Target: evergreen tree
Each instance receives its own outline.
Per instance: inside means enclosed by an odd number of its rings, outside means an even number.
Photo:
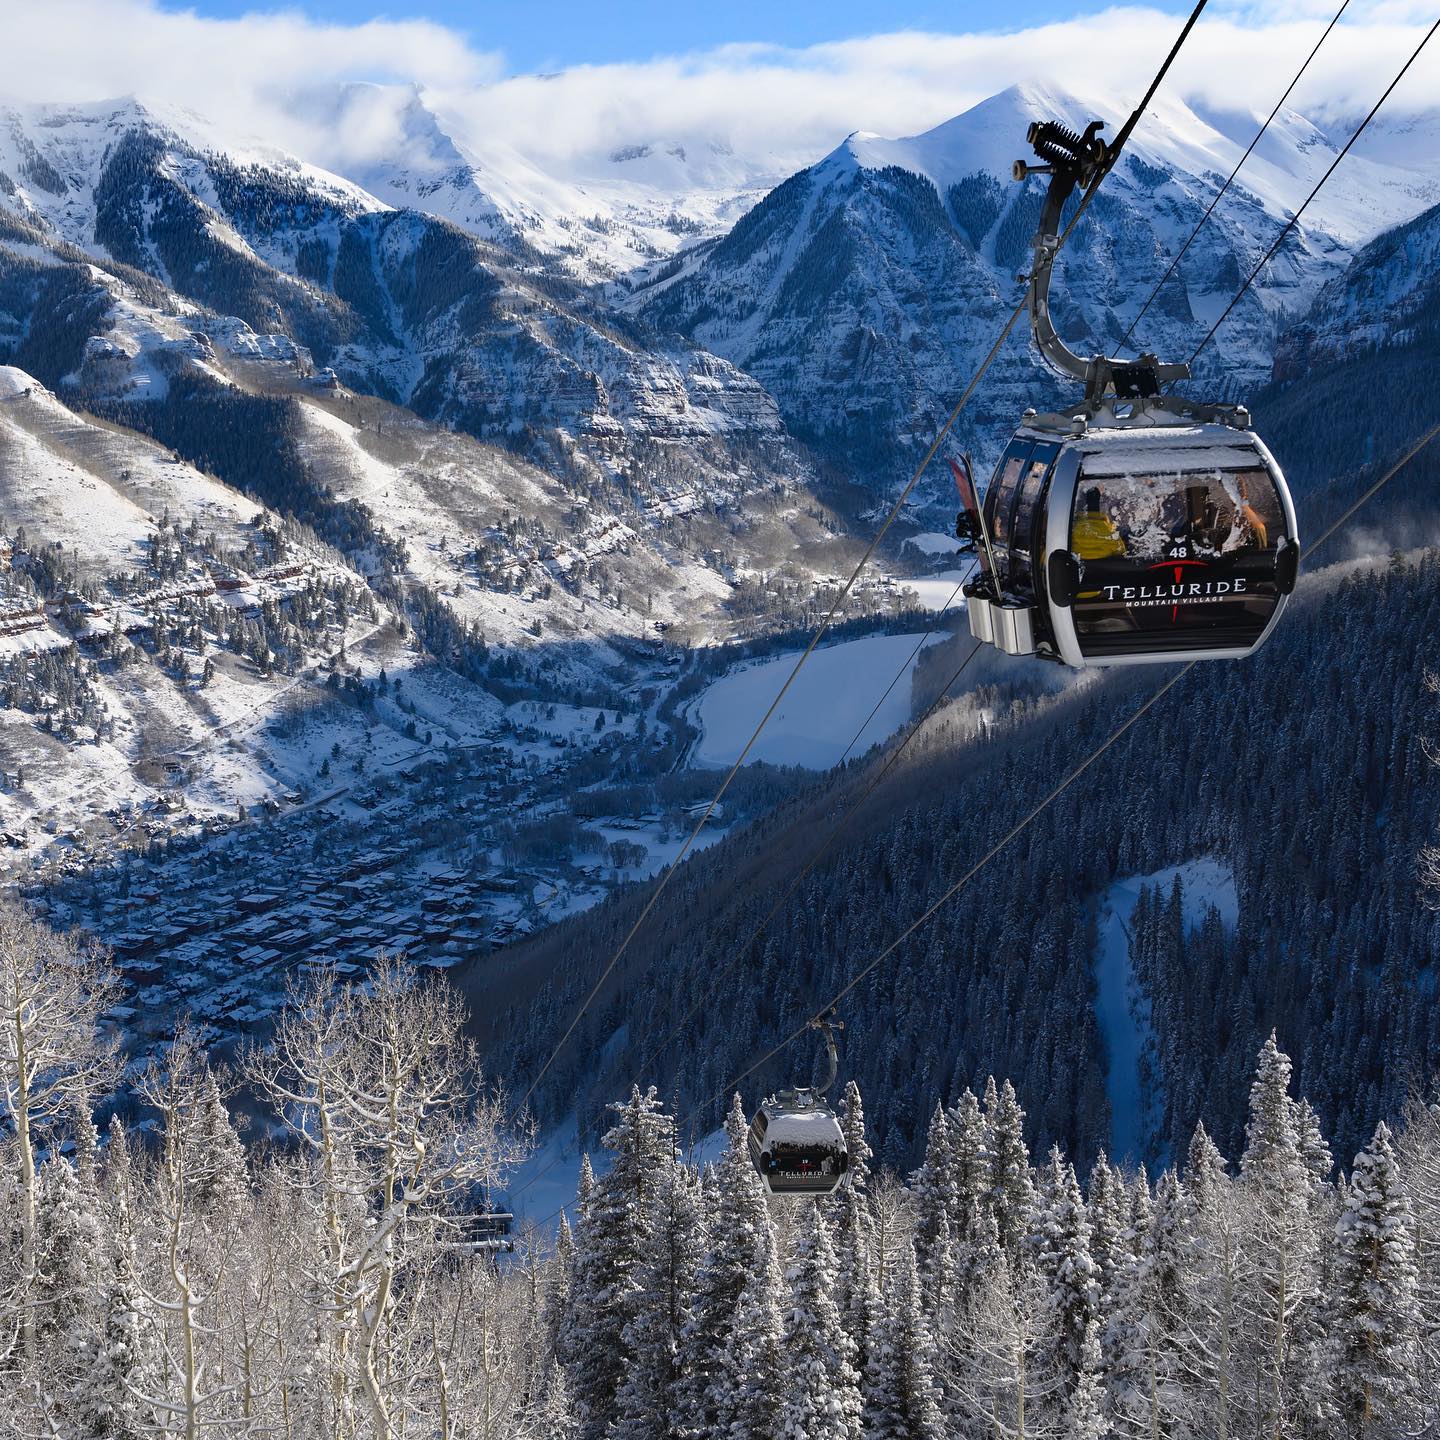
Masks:
[[[755,1271],[747,1280],[736,1309],[735,1330],[737,1338],[730,1369],[730,1398],[724,1407],[732,1417],[726,1434],[730,1440],[772,1440],[787,1378],[787,1360],[783,1350],[783,1300],[787,1290],[774,1231],[768,1229],[762,1239],[763,1259]]]
[[[1322,1191],[1329,1180],[1334,1168],[1334,1162],[1331,1150],[1322,1133],[1319,1118],[1309,1101],[1301,1096],[1295,1103],[1296,1128],[1302,1159],[1315,1184],[1318,1191]]]
[[[1228,1188],[1228,1176],[1224,1157],[1209,1135],[1202,1122],[1197,1124],[1188,1148],[1185,1175],[1186,1186],[1198,1214],[1207,1215]]]
[[[674,1162],[674,1121],[663,1113],[653,1087],[643,1095],[633,1086],[630,1100],[610,1106],[617,1119],[602,1141],[615,1155],[610,1170],[594,1183],[581,1209],[576,1241],[573,1328],[567,1342],[571,1382],[583,1440],[599,1440],[611,1422],[616,1394],[635,1357],[630,1341],[642,1305],[645,1273],[654,1234],[654,1216],[660,1191]]]
[[[200,1161],[194,1172],[193,1200],[203,1211],[219,1220],[234,1220],[248,1196],[249,1182],[244,1148],[225,1107],[216,1076],[207,1067],[202,1081],[203,1095],[196,1121],[195,1145]]]
[[[562,1212],[556,1238],[554,1252],[545,1268],[543,1307],[547,1351],[549,1356],[558,1361],[562,1359],[565,1329],[571,1302],[571,1286],[575,1260],[573,1233],[567,1216]],[[582,1167],[588,1167],[588,1156],[582,1160]]]
[[[1111,1168],[1103,1149],[1098,1155],[1091,1173],[1087,1202],[1091,1228],[1091,1252],[1096,1264],[1100,1298],[1100,1317],[1102,1342],[1118,1275],[1126,1263],[1125,1236],[1128,1221],[1124,1181],[1118,1170]]]
[[[1249,1238],[1242,1255],[1246,1276],[1243,1298],[1250,1315],[1239,1357],[1249,1373],[1249,1400],[1253,1423],[1280,1439],[1299,1432],[1328,1402],[1314,1382],[1311,1347],[1319,1286],[1318,1238],[1310,1219],[1315,1179],[1302,1149],[1296,1106],[1288,1092],[1292,1066],[1272,1033],[1261,1050],[1251,1091],[1247,1143],[1241,1164],[1242,1185],[1248,1213]]]
[[[1397,1164],[1390,1131],[1382,1121],[1369,1145],[1357,1156],[1336,1231],[1337,1257],[1333,1303],[1337,1344],[1336,1383],[1338,1405],[1347,1434],[1363,1437],[1404,1431],[1408,1404],[1415,1390],[1420,1321],[1414,1219]]]
[[[773,1422],[773,1398],[765,1389],[773,1368],[756,1369],[751,1361],[772,1343],[779,1323],[779,1290],[774,1241],[764,1187],[748,1154],[748,1121],[737,1093],[726,1118],[727,1147],[717,1166],[715,1206],[706,1248],[696,1276],[690,1316],[682,1342],[686,1423],[696,1435],[713,1434],[760,1439]]]
[[[1074,1170],[1054,1147],[1044,1173],[1041,1194],[1032,1211],[1029,1248],[1043,1292],[1042,1311],[1038,1323],[1040,1335],[1038,1378],[1047,1395],[1042,1409],[1056,1427],[1068,1425],[1074,1405],[1085,1412],[1094,1383],[1093,1372],[1099,1359],[1098,1338],[1099,1298],[1098,1269],[1090,1252],[1090,1226]]]
[[[826,1210],[834,1231],[837,1256],[837,1278],[836,1299],[844,1329],[854,1345],[856,1371],[863,1375],[868,1361],[871,1328],[879,1308],[879,1294],[875,1276],[872,1224],[868,1195],[870,1148],[866,1138],[863,1105],[858,1085],[853,1080],[847,1084],[843,1097],[841,1121],[850,1160],[847,1181],[831,1199]]]
[[[1131,1222],[1125,1235],[1126,1263],[1117,1274],[1107,1329],[1106,1349],[1112,1416],[1116,1433],[1156,1439],[1184,1433],[1185,1395],[1180,1384],[1182,1336],[1187,1319],[1185,1263],[1189,1255],[1187,1228],[1187,1199],[1173,1171],[1164,1172],[1152,1203],[1142,1176],[1132,1190]]]
[[[160,1390],[159,1367],[154,1329],[146,1314],[131,1223],[124,1199],[118,1203],[116,1232],[111,1241],[108,1273],[100,1285],[101,1328],[77,1393],[76,1418],[79,1434],[113,1440],[143,1440],[157,1432],[156,1415],[144,1398]]]
[[[1248,1320],[1242,1302],[1245,1280],[1241,1266],[1243,1252],[1242,1207],[1222,1155],[1201,1124],[1197,1126],[1189,1146],[1185,1179],[1193,1208],[1186,1267],[1187,1285],[1186,1321],[1181,1362],[1191,1399],[1190,1410],[1198,1434],[1224,1436],[1235,1434],[1238,1383],[1236,1350]]]
[[[978,1229],[982,1210],[988,1210],[991,1203],[992,1154],[990,1130],[974,1093],[967,1087],[949,1112],[951,1165],[948,1189],[952,1255],[950,1276],[951,1302],[959,1312],[964,1310],[969,1298],[965,1290],[977,1272],[978,1250],[985,1242]]]
[[[1003,1248],[1013,1259],[1018,1255],[1030,1228],[1036,1197],[1030,1170],[1030,1156],[1024,1137],[1024,1115],[1011,1082],[1007,1078],[997,1095],[993,1077],[986,1083],[985,1112],[991,1136],[991,1203]]]
[[[96,1291],[103,1270],[104,1236],[93,1193],[82,1189],[71,1163],[56,1155],[43,1164],[40,1171],[36,1274],[31,1303],[35,1306],[35,1335],[41,1351],[48,1354],[55,1372],[71,1383],[86,1362],[84,1332],[97,1330]]]
[[[915,1206],[914,1241],[916,1257],[923,1284],[933,1299],[943,1291],[949,1268],[950,1217],[953,1212],[955,1198],[951,1189],[953,1161],[949,1123],[941,1104],[937,1101],[929,1125],[924,1161],[911,1177],[909,1185]]]
[[[940,1440],[943,1430],[939,1388],[935,1376],[935,1346],[922,1301],[918,1267],[913,1252],[899,1265],[886,1301],[866,1373],[865,1418],[864,1434],[877,1440]]]
[[[689,1428],[683,1424],[681,1394],[684,1373],[680,1365],[681,1338],[688,1330],[700,1248],[701,1226],[698,1180],[686,1167],[667,1163],[654,1190],[649,1252],[640,1269],[641,1289],[622,1338],[630,1358],[616,1397],[614,1422],[607,1433],[619,1440],[680,1440]]]
[[[810,1205],[802,1218],[788,1275],[789,1299],[783,1316],[782,1339],[784,1374],[776,1434],[778,1440],[860,1440],[862,1406],[858,1375],[853,1367],[853,1347],[842,1326],[834,1297],[836,1266],[834,1250],[818,1205]]]
[[[523,1433],[526,1440],[576,1440],[579,1430],[563,1369],[557,1362],[547,1372],[538,1407]]]

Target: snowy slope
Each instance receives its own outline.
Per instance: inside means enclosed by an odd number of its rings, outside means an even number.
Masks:
[[[1129,923],[1142,888],[1159,886],[1166,894],[1178,875],[1183,887],[1185,927],[1196,928],[1210,905],[1216,907],[1226,928],[1233,930],[1238,921],[1238,899],[1234,876],[1227,865],[1208,856],[1142,876],[1125,877],[1112,884],[1101,897],[1097,925],[1096,982],[1096,1015],[1106,1050],[1106,1091],[1111,1110],[1110,1158],[1120,1163],[1150,1161],[1163,1165],[1167,1157],[1156,1149],[1156,1138],[1164,1118],[1164,1097],[1159,1085],[1157,1039],[1151,1021],[1151,1007],[1133,972]]]
[[[127,431],[85,423],[36,380],[14,367],[0,367],[0,510],[10,526],[23,525],[32,535],[61,544],[78,556],[83,573],[137,568],[143,563],[143,547],[165,513],[190,520],[232,546],[243,546],[245,531],[261,511],[257,504]]]
[[[1377,349],[1410,344],[1420,338],[1440,335],[1440,206],[1435,206],[1406,224],[1394,228],[1365,246],[1343,273],[1330,281],[1318,294],[1309,314],[1284,334],[1277,349],[1276,374],[1278,379],[1291,379],[1309,366],[1330,363]]]

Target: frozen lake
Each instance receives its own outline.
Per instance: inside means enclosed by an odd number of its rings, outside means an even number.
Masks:
[[[909,721],[911,714],[911,678],[921,634],[870,636],[818,649],[807,662],[747,758],[747,763],[766,762],[822,770],[837,764],[853,740],[852,757],[884,740]],[[723,768],[732,765],[792,670],[800,652],[793,651],[736,669],[712,682],[691,712],[702,733],[691,756],[692,765]],[[904,664],[904,673],[885,696],[886,689]],[[946,638],[938,630],[929,641]]]

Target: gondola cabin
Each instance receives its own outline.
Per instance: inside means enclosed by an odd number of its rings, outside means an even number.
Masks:
[[[750,1158],[770,1194],[832,1194],[847,1179],[849,1159],[843,1132],[834,1113],[808,1090],[785,1091],[766,1100],[754,1117],[749,1134]]]
[[[983,526],[979,530],[980,575],[966,587],[971,634],[1011,655],[1034,655],[1076,667],[1247,657],[1260,647],[1277,623],[1296,581],[1299,547],[1294,508],[1279,466],[1250,426],[1243,407],[1196,406],[1159,397],[1085,407],[1076,414],[1027,415],[1002,456],[983,501]]]

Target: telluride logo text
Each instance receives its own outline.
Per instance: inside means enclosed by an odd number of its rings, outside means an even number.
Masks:
[[[1228,596],[1246,594],[1246,578],[1237,578],[1232,580],[1220,581],[1173,583],[1168,585],[1144,585],[1130,586],[1106,585],[1101,587],[1107,601],[1111,602],[1168,604],[1183,600],[1189,603],[1223,599]]]

